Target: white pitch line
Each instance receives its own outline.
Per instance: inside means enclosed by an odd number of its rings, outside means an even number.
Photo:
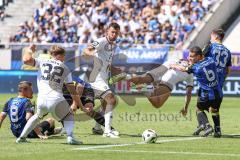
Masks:
[[[119,147],[128,146],[142,144],[146,144],[143,142],[136,142],[138,143],[133,143],[121,144],[105,145],[99,145],[95,146],[85,147],[74,148],[73,150],[91,150],[105,148]],[[183,141],[187,141],[201,139],[204,137],[189,137],[191,138],[187,138],[171,139],[162,140],[155,142],[158,143],[165,143],[172,142]]]
[[[107,152],[114,152],[131,153],[142,153],[159,154],[176,154],[180,155],[178,154],[185,155],[195,155],[212,156],[216,156],[233,157],[240,157],[240,154],[233,154],[217,153],[201,152],[184,152],[168,151],[152,151],[136,150],[115,150],[99,149],[91,149],[92,151]]]

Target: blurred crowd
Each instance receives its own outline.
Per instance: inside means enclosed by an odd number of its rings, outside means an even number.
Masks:
[[[40,3],[40,7],[35,12],[31,20],[22,23],[18,32],[10,38],[10,42],[23,42],[46,43],[88,43],[99,37],[104,36],[106,27],[109,23],[114,21],[120,24],[121,28],[121,35],[120,39],[128,41],[137,44],[143,44],[147,45],[158,44],[168,44],[181,45],[188,36],[199,24],[201,20],[217,0],[94,0],[90,1],[80,0],[44,0]]]

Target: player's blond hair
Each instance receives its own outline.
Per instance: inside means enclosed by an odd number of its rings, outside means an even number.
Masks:
[[[61,55],[65,55],[65,49],[63,47],[56,45],[55,45],[51,46],[51,48],[49,50],[50,55],[53,56]]]

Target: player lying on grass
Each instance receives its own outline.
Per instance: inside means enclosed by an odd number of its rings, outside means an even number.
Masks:
[[[188,61],[184,60],[181,60],[177,61],[168,61],[164,63],[160,66],[150,71],[145,74],[140,76],[132,77],[129,81],[137,85],[140,84],[146,83],[150,83],[155,82],[154,89],[148,96],[148,99],[154,107],[159,108],[164,104],[171,94],[171,92],[173,88],[177,83],[182,81],[186,81],[186,91],[185,104],[181,112],[184,115],[186,115],[188,110],[188,106],[190,102],[191,98],[191,94],[193,87],[193,75],[185,72],[183,72],[176,70],[171,69],[171,65],[174,64],[178,64],[183,66],[187,66],[188,65]]]
[[[50,48],[49,52],[52,58],[50,59],[45,59],[33,58],[31,54],[24,54],[23,59],[23,63],[29,65],[37,67],[39,69],[37,79],[38,88],[37,109],[37,113],[32,116],[28,121],[23,130],[20,136],[16,141],[16,143],[28,142],[26,140],[27,135],[34,129],[40,120],[50,112],[54,118],[59,121],[62,120],[64,123],[64,127],[66,131],[67,135],[67,143],[75,145],[76,144],[82,144],[82,142],[77,140],[73,137],[74,119],[73,115],[77,108],[78,107],[82,107],[79,96],[76,92],[73,84],[71,72],[68,68],[64,63],[65,57],[65,51],[62,47],[54,45]],[[63,96],[62,89],[64,82],[67,88],[71,94],[73,101],[71,108],[68,104]]]
[[[222,100],[223,95],[221,86],[219,82],[217,68],[214,59],[210,57],[204,57],[202,50],[198,47],[196,46],[190,49],[189,57],[189,60],[191,65],[187,67],[185,67],[178,65],[172,66],[173,68],[190,73],[193,73],[195,77],[196,76],[198,84],[199,84],[198,96],[196,108],[196,112],[198,123],[198,127],[196,131],[195,130],[194,135],[199,135],[201,131],[205,130],[205,133],[201,136],[207,136],[212,133],[213,133],[213,129],[209,122],[206,113],[203,111],[206,110],[212,112],[217,111],[219,110]],[[219,137],[218,132],[214,132],[214,137]]]
[[[11,130],[14,136],[18,138],[22,132],[23,129],[30,117],[32,117],[34,113],[34,107],[31,102],[30,99],[32,99],[33,95],[32,87],[32,83],[27,81],[21,81],[18,85],[18,97],[10,98],[5,104],[2,113],[0,113],[0,128],[2,124],[2,123],[8,114],[10,120],[11,128]],[[48,118],[48,119],[44,121],[37,125],[38,126],[27,135],[28,138],[47,138],[48,135],[51,135],[59,133],[62,130],[58,128],[55,129],[55,127],[54,123],[55,123],[54,119],[50,118]]]
[[[94,92],[90,84],[84,81],[79,78],[74,78],[74,85],[78,94],[80,95],[82,104],[83,104],[83,110],[89,117],[93,118],[96,122],[97,123],[103,126],[105,126],[105,120],[103,114],[105,113],[95,111],[93,108],[94,108]],[[63,95],[69,104],[72,104],[72,98],[70,95],[70,94],[65,85],[64,84],[63,91]],[[95,134],[102,135],[103,133],[103,132],[102,128],[98,129],[92,128],[92,133]],[[119,133],[117,133],[111,125],[111,130],[117,135],[119,135]],[[82,117],[75,117],[75,119],[80,118]]]

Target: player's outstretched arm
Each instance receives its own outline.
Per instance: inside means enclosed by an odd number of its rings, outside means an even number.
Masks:
[[[152,77],[148,74],[146,74],[142,76],[137,76],[133,77],[130,79],[128,80],[131,82],[137,85],[140,84],[146,83],[150,83],[154,81]]]
[[[94,56],[94,52],[95,48],[91,45],[89,45],[83,50],[83,54],[82,54],[85,58],[89,59],[93,57]]]
[[[0,113],[0,129],[1,127],[1,126],[3,122],[7,115],[3,113]]]
[[[171,69],[178,70],[183,72],[187,72],[187,67],[182,66],[177,64],[171,64],[170,67]]]
[[[184,116],[186,116],[188,111],[188,107],[191,100],[192,92],[193,87],[192,86],[188,86],[186,89],[185,104],[183,108],[181,109],[180,113]]]
[[[22,58],[23,63],[27,65],[34,66],[35,64],[35,60],[32,56],[32,53],[30,52],[25,52],[25,53]]]

